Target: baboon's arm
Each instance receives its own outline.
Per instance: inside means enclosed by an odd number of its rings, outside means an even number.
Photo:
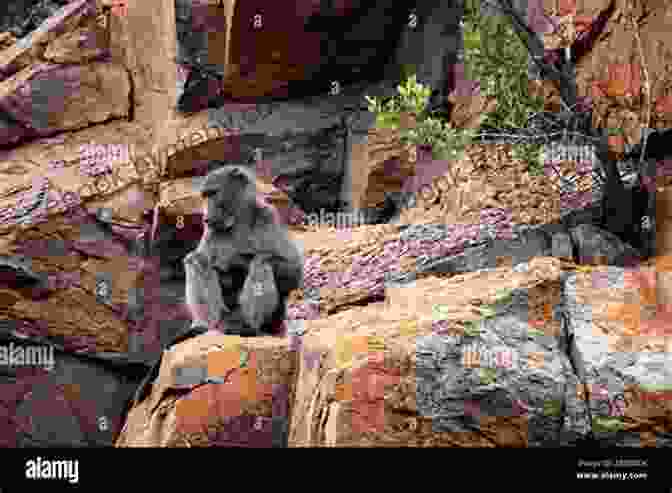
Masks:
[[[228,308],[224,302],[218,274],[210,264],[206,256],[196,250],[184,257],[186,281],[185,286],[185,302],[191,313],[194,324],[201,324],[213,328],[221,321],[222,310],[229,312]]]

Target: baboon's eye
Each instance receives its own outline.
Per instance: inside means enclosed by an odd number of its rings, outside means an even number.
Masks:
[[[211,189],[206,189],[202,191],[201,194],[203,198],[208,198],[214,195],[215,193],[215,191]]]
[[[231,172],[229,177],[232,179],[242,183],[248,183],[248,175],[240,169],[238,168],[234,168]]]

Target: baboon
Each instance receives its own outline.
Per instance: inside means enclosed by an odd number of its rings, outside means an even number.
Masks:
[[[206,228],[197,249],[185,256],[186,290],[185,301],[191,312],[195,324],[210,326],[221,323],[225,333],[243,335],[257,335],[270,332],[273,325],[286,317],[286,297],[294,289],[300,287],[303,281],[303,257],[297,246],[290,238],[286,227],[280,223],[277,211],[259,198],[253,173],[243,166],[227,165],[208,174],[200,192],[204,200],[204,223]]]

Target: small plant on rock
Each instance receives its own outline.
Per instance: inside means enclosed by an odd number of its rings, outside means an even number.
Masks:
[[[527,163],[529,173],[536,176],[540,176],[544,174],[543,145],[535,143],[520,143],[511,150],[515,158],[523,160]]]
[[[441,160],[458,159],[473,136],[474,132],[470,130],[452,128],[451,124],[443,119],[431,115],[426,112],[427,101],[431,94],[431,88],[417,82],[416,75],[412,74],[408,79],[404,81],[397,87],[398,95],[384,102],[380,99],[366,96],[369,111],[376,113],[376,125],[380,128],[393,128],[399,131],[401,141],[406,144],[431,147],[433,159]],[[402,125],[403,116],[409,117],[415,121],[414,125]]]

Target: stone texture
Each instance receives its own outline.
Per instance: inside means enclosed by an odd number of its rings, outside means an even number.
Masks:
[[[664,84],[652,83],[651,101],[654,106],[650,123],[644,121],[647,113],[641,109],[644,102],[640,98],[645,82],[641,74],[641,65],[646,64],[650,80],[667,80],[666,50],[658,48],[664,45],[668,6],[652,2],[642,2],[636,5],[628,5],[618,0],[613,2],[614,10],[607,16],[604,32],[589,51],[585,51],[588,29],[601,12],[607,12],[611,0],[601,0],[594,2],[568,2],[562,6],[551,0],[543,0],[543,12],[548,16],[553,15],[559,29],[539,33],[547,50],[561,49],[577,41],[576,48],[584,52],[576,67],[576,75],[578,96],[591,98],[593,112],[592,119],[593,126],[597,128],[624,128],[626,133],[622,139],[613,139],[611,147],[614,153],[623,143],[634,144],[640,140],[642,127],[665,128],[671,126],[669,98],[662,89]],[[557,85],[551,79],[542,82],[546,109],[554,112],[560,108]],[[634,30],[629,15],[633,17],[639,29]],[[636,31],[640,35],[642,53],[635,35]]]
[[[560,270],[554,260],[536,258],[525,272],[512,273],[509,267],[442,281],[436,298],[428,299],[429,281],[425,280],[390,291],[385,310],[370,305],[357,314],[362,324],[350,329],[343,314],[307,323],[309,330],[303,340],[290,439],[291,446],[514,446],[569,445],[588,430],[583,404],[572,399],[563,390],[578,383],[568,359],[560,350],[562,339],[559,322],[549,317],[540,333],[530,340],[529,325],[543,309],[544,303],[558,301]],[[457,320],[479,320],[475,307],[494,302],[491,317],[481,322],[477,333],[465,335]],[[545,409],[543,402],[568,402],[567,419],[562,426],[558,410]],[[529,367],[521,351],[522,346],[539,357],[537,366]],[[511,292],[511,299],[496,302],[500,290]],[[441,323],[434,314],[437,303],[442,307]],[[490,377],[502,384],[493,386]]]
[[[330,11],[321,11],[304,1],[298,1],[293,9],[287,9],[281,4],[264,4],[262,8],[253,2],[218,9],[213,2],[176,0],[175,5],[177,33],[177,51],[182,73],[177,105],[180,111],[193,112],[208,107],[220,106],[229,99],[247,100],[266,96],[284,98],[292,98],[329,92],[332,82],[337,80],[342,88],[362,80],[378,80],[388,69],[391,74],[395,69],[387,63],[391,57],[396,64],[413,63],[418,65],[419,77],[436,91],[432,102],[437,108],[446,104],[451,82],[448,68],[454,63],[461,41],[461,33],[456,19],[458,10],[452,2],[409,1],[391,6],[384,2],[368,1],[358,5],[346,2]],[[411,10],[417,13],[417,25],[409,27],[408,17]],[[250,23],[260,11],[257,27]],[[446,26],[439,30],[434,26]]]
[[[36,355],[35,349],[39,349],[40,359],[36,360],[37,365],[25,366],[3,363],[3,370],[0,376],[0,401],[4,410],[0,421],[0,441],[3,447],[88,447],[112,445],[123,424],[123,409],[128,398],[147,368],[123,358],[113,359],[107,358],[102,354],[95,358],[73,355],[62,347],[37,338],[16,337],[3,326],[0,335],[1,347],[13,350],[16,357],[20,354],[28,354],[28,348]]]
[[[148,130],[139,125],[120,122],[116,124],[108,124],[103,128],[88,128],[76,133],[38,140],[4,153],[0,172],[3,173],[0,188],[0,208],[3,214],[0,229],[5,235],[10,234],[21,221],[17,220],[16,205],[23,200],[32,201],[45,183],[47,188],[47,199],[44,204],[45,217],[65,212],[68,204],[73,205],[91,200],[89,205],[94,213],[99,207],[112,209],[113,218],[123,222],[137,217],[138,210],[153,205],[154,195],[146,196],[145,192],[151,192],[151,183],[158,178],[158,162],[147,147]],[[130,161],[109,161],[109,154],[93,164],[110,164],[110,171],[91,176],[91,166],[86,161],[86,147],[94,143],[106,146],[124,142],[129,149]],[[33,217],[33,224],[41,222],[35,213]],[[151,197],[151,204],[142,204]],[[140,160],[143,155],[149,158],[144,161]]]
[[[74,130],[115,118],[126,117],[129,113],[130,80],[123,67],[107,63],[94,63],[87,65],[74,65],[62,66],[55,64],[40,64],[26,69],[0,83],[0,108],[13,124],[8,127],[0,137],[1,145],[14,144],[24,138],[49,136],[65,130]],[[96,101],[95,106],[90,103]]]
[[[178,88],[175,60],[178,34],[172,0],[130,3],[128,16],[111,16],[102,31],[92,23],[93,3],[75,0],[31,35],[0,52],[0,70],[5,94],[0,129],[11,141],[30,125],[39,137],[41,117],[52,109],[22,96],[20,85],[44,74],[57,81],[69,70],[116,80],[110,92],[90,90],[90,108],[75,97],[77,114],[67,114],[53,129],[79,129],[3,151],[0,160],[0,297],[0,334],[40,343],[59,343],[64,354],[56,381],[40,380],[40,390],[28,397],[31,375],[10,375],[4,392],[2,444],[53,440],[53,444],[109,444],[111,430],[117,430],[128,389],[121,375],[133,365],[124,355],[143,361],[155,358],[175,332],[190,320],[183,308],[183,272],[171,268],[199,237],[197,204],[188,182],[224,162],[254,159],[285,197],[308,212],[336,205],[351,182],[364,181],[364,195],[373,188],[350,164],[354,146],[373,126],[371,115],[361,109],[361,94],[390,95],[400,62],[417,64],[419,81],[429,83],[435,91],[430,105],[454,104],[456,125],[468,125],[477,115],[470,100],[461,102],[453,64],[460,46],[459,18],[451,2],[407,2],[402,7],[417,6],[418,28],[404,27],[393,63],[375,68],[375,84],[364,80],[361,67],[391,52],[361,43],[368,31],[387,44],[388,27],[379,22],[389,6],[384,2],[366,2],[370,14],[357,17],[350,4],[337,5],[337,22],[318,36],[318,62],[309,67],[315,52],[289,49],[295,39],[272,31],[281,55],[249,43],[251,33],[240,30],[255,2],[233,10],[232,50],[223,59],[235,60],[225,90],[248,98],[262,94],[284,97],[290,78],[298,96],[294,100],[220,106],[186,116],[174,111]],[[186,445],[195,444],[276,445],[571,445],[604,425],[585,411],[599,417],[606,403],[574,390],[613,375],[618,385],[655,385],[669,380],[664,352],[669,352],[668,317],[662,309],[652,316],[656,288],[640,279],[637,293],[622,293],[623,301],[605,300],[599,277],[591,275],[581,297],[570,295],[572,283],[562,279],[559,260],[533,257],[555,254],[553,240],[567,258],[567,234],[555,224],[526,234],[522,239],[475,248],[461,258],[432,259],[421,266],[400,247],[387,270],[411,276],[451,264],[454,277],[417,279],[412,286],[384,287],[382,279],[365,279],[366,269],[349,272],[319,291],[317,308],[302,321],[297,302],[289,310],[304,337],[245,340],[217,335],[193,339],[175,348],[180,357],[166,360],[155,393],[132,413],[119,445]],[[306,267],[314,280],[334,275],[334,259],[366,259],[378,255],[399,231],[388,225],[339,233],[340,251],[309,256]],[[627,416],[640,421],[637,433],[598,433],[599,442],[618,445],[668,445],[669,401],[645,397],[658,403],[655,409],[632,408]],[[571,239],[585,261],[597,254],[620,265],[631,251],[616,239],[595,228],[568,224]],[[93,143],[129,145],[129,161],[94,163],[111,169],[94,176],[79,146]],[[101,357],[117,362],[114,398],[95,394],[110,381],[74,358]],[[314,35],[325,19],[299,4],[291,23],[310,17]],[[198,388],[204,360],[216,352],[214,380]],[[354,73],[338,94],[328,96],[333,74]],[[41,429],[19,437],[14,419],[25,422],[32,416]],[[92,407],[68,409],[59,395],[77,395]],[[605,85],[609,107],[621,103],[619,86]],[[524,354],[527,359],[520,367],[506,367],[507,354]],[[81,35],[93,36],[96,44],[76,51]],[[154,218],[155,206],[165,198],[175,204],[159,210],[161,223]],[[210,125],[228,129],[231,133],[197,134]],[[79,192],[70,208],[62,204],[67,192]],[[321,248],[329,235],[325,231],[310,240]],[[585,76],[605,65],[600,58],[596,66],[582,65]],[[204,429],[218,420],[220,434],[208,435]],[[104,52],[109,34],[110,61],[97,60]],[[512,290],[511,300],[500,300],[498,290]],[[187,392],[178,399],[167,397],[177,387]],[[608,36],[600,43],[602,51],[613,51]],[[478,334],[460,322],[479,322]],[[655,112],[660,124],[663,106],[657,98]],[[293,416],[291,437],[287,439],[289,408]],[[171,368],[187,368],[173,381]],[[110,415],[108,430],[96,419]],[[41,209],[44,215],[29,222],[30,214]],[[71,61],[78,64],[72,70],[59,65]],[[665,80],[655,67],[650,76]],[[666,222],[657,222],[663,239]],[[231,384],[217,386],[221,375]],[[238,430],[251,430],[246,440]],[[181,214],[186,227],[176,226]],[[130,122],[105,120],[129,117]],[[294,71],[308,66],[309,74]]]
[[[96,5],[94,0],[76,0],[65,5],[43,22],[27,36],[23,37],[9,48],[0,53],[0,79],[5,78],[14,74],[34,63],[39,62],[46,47],[49,43],[65,33],[71,32],[88,19],[96,17]]]
[[[4,32],[0,33],[0,50],[3,50],[11,46],[16,42],[16,38],[9,32]]]
[[[153,3],[141,2],[127,2],[127,15],[110,15],[108,29],[110,42],[111,62],[124,66],[133,79],[132,110],[131,119],[138,124],[151,126],[154,136],[158,135],[158,129],[173,117],[177,82],[175,66],[176,49],[175,28],[175,11],[172,0],[162,0]],[[161,148],[176,141],[160,142],[155,136],[149,144]]]
[[[672,259],[672,215],[672,189],[668,188],[664,189],[658,189],[655,195],[656,212],[655,237],[655,242],[656,256],[659,261],[660,268],[657,268],[656,280],[658,304],[662,306],[672,306],[672,277],[669,260]]]
[[[112,168],[120,173],[91,177],[80,146],[90,144],[92,140],[109,143],[128,142],[132,148],[143,149],[148,132],[140,126],[126,123],[107,125],[104,133],[94,128],[52,139],[41,139],[6,153],[3,161],[1,242],[3,254],[20,255],[30,260],[30,269],[42,279],[46,279],[46,291],[41,285],[21,286],[15,270],[4,279],[3,288],[2,320],[21,320],[20,334],[59,340],[69,351],[100,352],[104,351],[131,352],[149,360],[160,348],[160,335],[160,321],[175,315],[181,305],[174,302],[161,310],[161,298],[151,289],[152,267],[146,247],[151,233],[151,226],[144,211],[153,209],[155,193],[142,182],[152,177],[143,175],[131,165],[118,170],[114,162]],[[142,342],[135,349],[129,346],[129,339]],[[15,206],[24,203],[22,215]],[[106,282],[108,287],[101,291],[100,282]],[[135,327],[151,327],[143,332]],[[165,334],[171,333],[164,323]],[[147,310],[141,305],[146,300]],[[107,296],[99,296],[107,290]]]
[[[562,227],[558,225],[546,225],[525,231],[519,236],[511,240],[489,240],[483,245],[467,248],[460,254],[441,259],[434,259],[426,263],[418,263],[415,272],[420,273],[443,273],[458,274],[483,269],[491,269],[497,267],[502,262],[512,266],[527,262],[534,257],[553,255],[553,239],[555,234],[562,233]],[[414,273],[409,273],[412,278]]]
[[[107,31],[96,24],[89,18],[88,23],[89,25],[64,34],[49,44],[44,52],[43,57],[46,61],[59,64],[78,63],[84,63],[109,56],[108,35]]]
[[[158,378],[148,398],[129,412],[129,418],[116,443],[117,447],[165,446],[232,446],[255,447],[286,447],[289,427],[290,404],[293,400],[296,365],[296,354],[288,339],[268,337],[251,339],[223,335],[213,331],[179,344],[164,353]],[[183,398],[165,399],[169,392],[191,390]],[[157,412],[163,416],[159,420]]]
[[[303,341],[290,443],[295,446],[541,446],[575,446],[594,430],[609,445],[665,447],[668,441],[664,430],[669,426],[669,403],[662,392],[644,389],[670,380],[665,362],[666,343],[664,337],[632,337],[639,328],[629,319],[604,310],[606,299],[633,295],[614,282],[596,283],[597,274],[623,275],[623,269],[617,267],[567,275],[560,272],[557,261],[537,258],[512,270],[508,267],[435,281],[435,297],[430,298],[427,278],[388,292],[387,311],[362,309],[356,316],[362,324],[353,330],[345,313],[308,323],[309,330]],[[475,334],[452,321],[479,320],[478,310],[485,308],[486,314]],[[635,433],[618,432],[629,419],[648,424]],[[626,387],[626,408],[621,419],[616,404]],[[621,353],[625,348],[634,346],[645,353]],[[610,384],[598,392],[595,382],[603,380]],[[582,278],[580,295],[576,288],[578,277]],[[580,337],[574,346],[571,335]]]
[[[400,143],[398,132],[390,129],[372,129],[365,144],[361,144],[363,151],[356,155],[351,165],[358,172],[357,181],[353,180],[353,186],[356,190],[353,194],[353,206],[358,209],[365,209],[381,207],[385,201],[386,193],[400,192],[405,182],[414,172],[416,161],[415,149]]]
[[[664,328],[667,323],[655,324],[656,318],[663,319],[662,313],[657,316],[646,313],[644,307],[652,301],[646,301],[646,289],[628,283],[635,271],[610,267],[587,273],[569,274],[565,284],[565,303],[569,334],[574,337],[573,361],[581,371],[584,386],[577,388],[577,395],[585,401],[591,412],[593,427],[597,439],[606,445],[636,447],[648,446],[669,447],[670,411],[672,404],[666,391],[670,378],[669,353],[670,349],[669,336]],[[636,432],[625,432],[626,423],[634,423]],[[609,426],[604,423],[615,418],[616,422]]]
[[[125,320],[127,311],[128,292],[139,279],[138,259],[131,256],[123,239],[101,227],[81,209],[78,214],[72,210],[68,219],[54,220],[31,229],[9,248],[8,252],[29,257],[32,267],[47,283],[48,291],[37,299],[33,296],[16,299],[12,304],[1,307],[3,319],[23,320],[27,325],[20,330],[29,335],[50,336],[66,340],[68,349],[81,349],[89,351],[125,351],[127,335]],[[16,280],[7,279],[3,286],[11,288],[19,287]],[[55,236],[49,231],[59,231],[61,237]],[[105,283],[106,287],[102,288],[100,283]]]

